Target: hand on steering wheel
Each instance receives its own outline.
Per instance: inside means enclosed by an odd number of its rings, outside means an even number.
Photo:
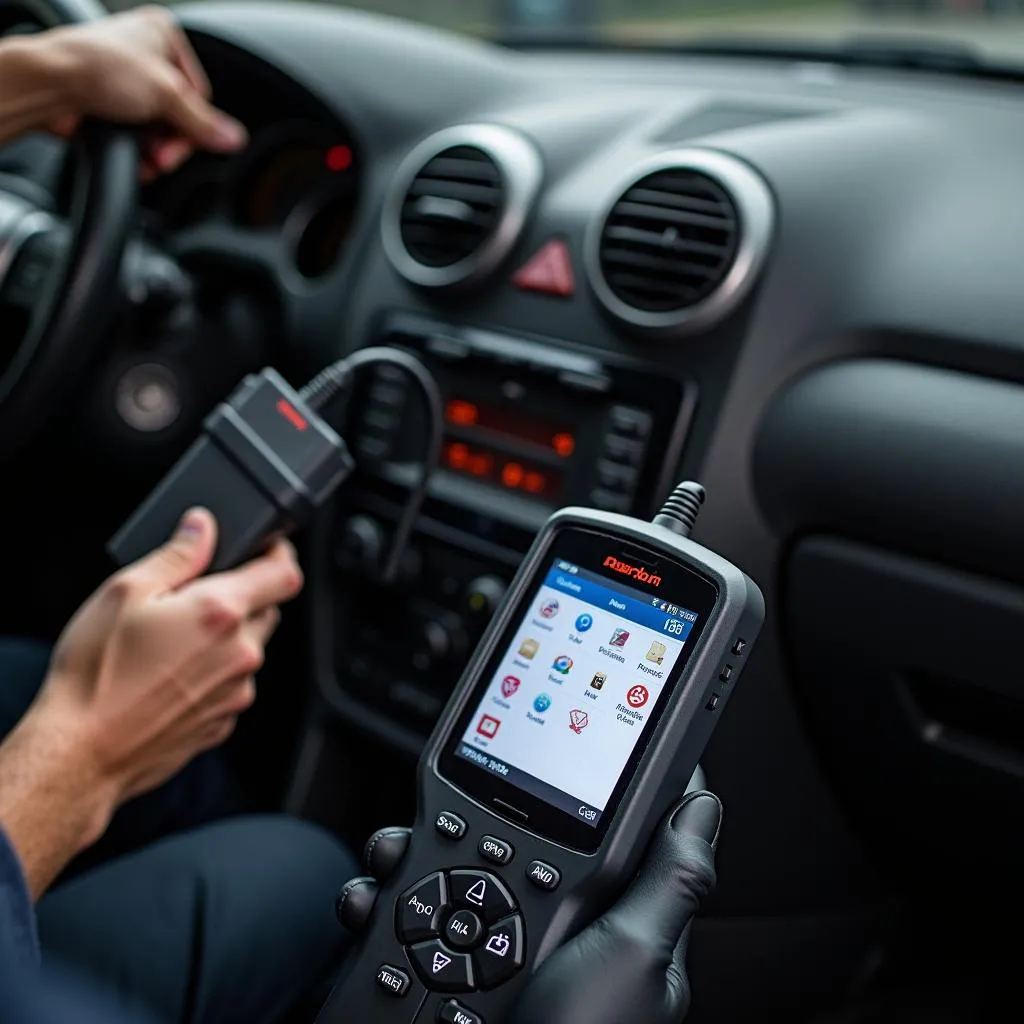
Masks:
[[[702,789],[689,792],[662,822],[631,885],[611,909],[547,958],[530,978],[509,1019],[512,1024],[618,1024],[644,1020],[645,1024],[678,1024],[690,1008],[690,992],[685,960],[690,928],[701,900],[715,883],[714,854],[722,816],[722,805],[716,796]],[[390,828],[378,831],[366,846],[366,863],[370,876],[351,880],[338,896],[338,917],[351,931],[359,931],[369,921],[380,883],[386,881],[398,867],[409,843],[410,829]]]
[[[121,268],[126,245],[136,220],[141,157],[136,128],[116,127],[109,121],[135,126],[155,121],[164,127],[143,135],[142,169],[152,174],[172,170],[197,146],[222,152],[236,149],[246,141],[244,128],[208,103],[209,85],[187,41],[166,11],[153,8],[109,18],[98,0],[33,0],[33,12],[54,29],[20,42],[26,53],[35,53],[34,90],[61,98],[41,125],[62,134],[75,131],[67,220],[39,203],[37,191],[27,190],[8,175],[0,183],[0,307],[12,308],[29,322],[22,338],[0,358],[0,460],[27,443],[80,384],[81,375],[104,342],[119,305]]]

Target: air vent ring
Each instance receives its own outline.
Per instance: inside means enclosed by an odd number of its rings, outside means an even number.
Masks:
[[[519,237],[540,188],[544,169],[538,151],[528,139],[512,129],[490,124],[466,124],[436,132],[416,146],[400,164],[384,204],[382,220],[382,240],[386,254],[398,272],[410,282],[426,288],[444,288],[475,283],[495,270],[511,251]],[[466,163],[468,157],[479,161],[481,167],[492,166],[496,173],[492,200],[485,195],[485,201],[497,203],[493,220],[483,220],[483,236],[465,255],[450,263],[441,258],[430,261],[412,252],[406,236],[411,189],[417,189],[419,210],[442,226],[445,217],[451,217],[453,233],[459,226],[459,218],[473,216],[471,204],[481,192],[480,185],[462,181],[459,188],[445,189],[443,177],[439,192],[452,191],[452,195],[435,195],[421,184],[429,165]],[[457,196],[464,193],[468,202]]]
[[[657,334],[680,336],[704,330],[731,313],[749,293],[766,259],[774,225],[774,202],[766,182],[745,163],[722,152],[694,148],[662,152],[631,168],[617,183],[602,211],[588,226],[584,252],[586,270],[593,292],[612,315],[629,326]],[[720,206],[723,224],[728,222],[730,210],[735,220],[732,239],[724,237],[714,250],[722,249],[720,265],[711,260],[707,271],[715,276],[705,295],[699,287],[688,289],[695,294],[666,309],[664,301],[652,301],[646,309],[623,298],[629,289],[611,286],[606,276],[606,231],[612,218],[629,217],[630,203],[626,196],[646,183],[674,176],[692,175],[695,182],[703,181],[712,202]],[[680,233],[672,226],[673,220],[688,228],[691,214],[677,215],[670,209],[665,215],[664,241],[666,261],[673,257]],[[636,251],[638,265],[651,264],[651,248],[655,262],[661,255],[646,241]],[[683,196],[680,209],[699,209],[702,200]],[[666,187],[667,202],[677,201]],[[653,234],[658,222],[651,217],[654,226],[648,234]],[[644,209],[638,212],[647,217],[652,211]]]

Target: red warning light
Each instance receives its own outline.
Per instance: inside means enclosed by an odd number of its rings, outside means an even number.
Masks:
[[[486,454],[474,454],[471,458],[468,465],[469,472],[473,475],[479,477],[484,477],[489,476],[492,468],[492,458]]]
[[[446,414],[448,422],[461,426],[471,426],[477,423],[479,416],[478,407],[473,403],[461,400],[453,400],[448,403]]]
[[[502,483],[507,487],[513,489],[518,488],[523,481],[524,475],[524,470],[521,464],[510,462],[505,464],[502,470]]]
[[[555,452],[560,456],[564,458],[568,458],[573,454],[575,447],[575,440],[572,434],[564,433],[558,433],[552,439],[552,446]]]
[[[530,471],[525,474],[523,481],[523,489],[532,494],[539,494],[543,492],[545,488],[545,478],[541,473],[534,471]]]
[[[448,463],[455,469],[466,469],[470,461],[470,453],[467,446],[460,443],[449,445],[448,454]]]
[[[353,153],[351,147],[339,144],[329,147],[325,154],[325,164],[328,170],[332,172],[341,172],[347,170],[352,166],[353,160]]]

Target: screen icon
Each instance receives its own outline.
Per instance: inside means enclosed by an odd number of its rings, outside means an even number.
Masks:
[[[645,705],[649,698],[649,691],[644,685],[637,684],[628,691],[626,697],[627,703],[634,709],[639,708]]]
[[[488,738],[493,738],[497,732],[501,723],[500,720],[485,714],[481,718],[476,731],[480,734]]]
[[[542,603],[539,610],[541,617],[545,619],[549,619],[553,618],[558,614],[560,606],[558,600],[553,598]]]
[[[666,653],[666,645],[658,641],[652,641],[650,648],[646,655],[646,660],[653,662],[659,665],[663,663]]]
[[[659,608],[660,612],[666,612],[666,611],[668,607],[668,603],[666,602],[661,602]]]
[[[589,686],[597,690],[602,689],[607,679],[607,675],[601,671],[594,674]]]
[[[580,709],[574,709],[569,712],[570,725],[570,729],[579,735],[585,727],[589,724],[589,717],[588,713]]]
[[[575,627],[578,632],[585,632],[591,629],[593,625],[593,617],[588,613],[583,613],[576,618]]]
[[[550,708],[552,702],[550,696],[545,693],[541,693],[533,700],[533,707],[536,712],[542,714]]]
[[[528,638],[523,640],[518,650],[519,656],[527,660],[532,660],[536,654],[539,648],[539,643],[536,639]]]
[[[552,665],[552,669],[560,674],[567,675],[573,666],[573,658],[563,655],[556,658]]]
[[[504,698],[508,698],[515,694],[518,690],[521,682],[520,679],[514,676],[509,675],[504,677],[501,683],[501,692]]]
[[[628,630],[616,628],[613,632],[609,642],[610,646],[621,648],[625,646],[630,634]]]

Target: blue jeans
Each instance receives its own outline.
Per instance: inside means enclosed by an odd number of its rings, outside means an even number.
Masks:
[[[240,808],[229,775],[216,753],[198,759],[163,787],[122,807],[101,843],[78,860],[36,907],[44,959],[81,971],[108,989],[126,1007],[141,1009],[170,1024],[271,1024],[304,1000],[315,1006],[342,953],[343,935],[333,915],[333,894],[358,871],[355,859],[333,837],[309,824],[279,816],[234,816]],[[30,641],[0,640],[0,735],[9,731],[29,706],[46,672],[49,651]]]

